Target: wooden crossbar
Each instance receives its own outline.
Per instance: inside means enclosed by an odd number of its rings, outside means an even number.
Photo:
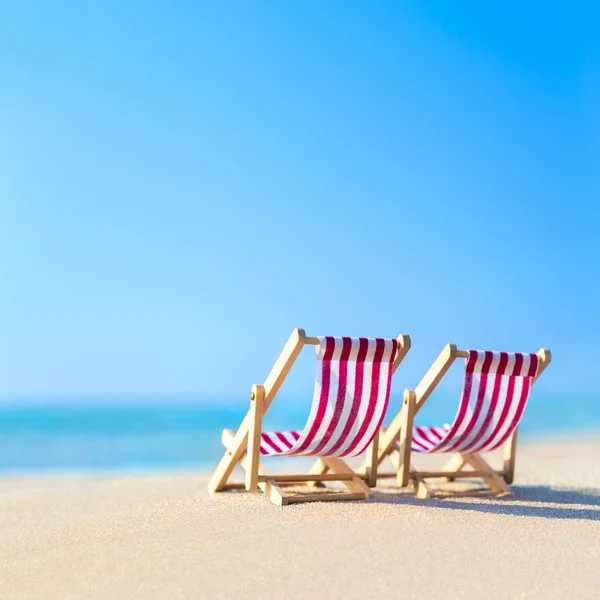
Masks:
[[[449,480],[460,478],[476,477],[480,476],[479,472],[471,471],[448,471],[442,470],[440,471],[418,471],[426,478],[443,478]],[[378,479],[388,479],[397,478],[397,472],[388,471],[390,472],[382,472],[378,473]],[[505,472],[499,469],[493,471],[501,477],[505,477]],[[244,487],[241,483],[239,487]],[[409,473],[409,479],[410,477],[410,471]]]
[[[419,471],[419,475],[424,479],[433,478],[449,478],[447,477],[456,478],[479,478],[485,476],[487,476],[491,473],[485,470],[481,471],[476,471],[462,471],[458,472],[440,471]],[[493,472],[500,476],[501,476],[505,473],[501,470],[494,470]]]
[[[278,483],[287,482],[307,482],[312,481],[316,482],[331,481],[352,481],[356,476],[356,474],[329,473],[327,474],[275,474],[267,476],[258,476],[258,481],[266,481],[270,479]]]
[[[366,500],[364,494],[358,493],[330,492],[332,493],[313,493],[307,494],[287,495],[284,500],[284,504],[288,504],[310,502],[337,501],[347,501]]]

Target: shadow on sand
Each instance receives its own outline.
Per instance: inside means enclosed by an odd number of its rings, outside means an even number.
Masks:
[[[589,489],[559,488],[548,486],[513,486],[514,496],[500,498],[482,497],[475,500],[466,496],[454,498],[448,497],[441,499],[432,498],[425,500],[418,499],[411,493],[392,489],[388,492],[383,490],[377,491],[369,501],[377,503],[406,504],[422,506],[429,506],[451,510],[463,510],[523,517],[539,517],[553,519],[568,519],[600,521],[600,489]]]

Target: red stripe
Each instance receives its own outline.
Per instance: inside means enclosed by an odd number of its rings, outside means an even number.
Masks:
[[[345,454],[352,454],[358,445],[371,423],[376,406],[379,388],[379,380],[381,365],[381,359],[384,349],[384,340],[380,339],[375,340],[376,345],[374,361],[372,366],[371,389],[368,406],[365,417],[351,443],[345,451]]]
[[[322,360],[324,361],[328,361],[332,360],[334,351],[336,346],[335,342],[335,338],[330,336],[325,337],[326,345]]]
[[[485,374],[489,374],[489,373],[491,369],[491,365],[493,364],[494,354],[492,351],[485,351],[484,354],[484,361],[480,371]]]
[[[297,442],[300,437],[300,433],[296,431],[292,431],[290,432],[292,436],[296,440]]]
[[[374,357],[374,361],[377,362],[382,362],[382,358],[385,350],[385,340],[383,339],[376,339],[376,348]]]
[[[441,440],[444,436],[442,434],[441,435],[437,429],[432,427],[430,430],[431,434],[437,438],[437,440]]]
[[[261,435],[262,439],[264,440],[278,452],[282,452],[282,450],[273,440],[268,433],[264,433],[262,434]]]
[[[280,432],[276,432],[275,434],[278,438],[288,449],[292,447],[294,445]]]
[[[530,366],[528,374],[528,377],[535,377],[537,373],[539,358],[536,354],[530,354]]]
[[[494,450],[504,443],[506,440],[512,433],[520,421],[526,405],[530,388],[530,380],[526,377],[523,381],[523,386],[517,410],[509,427],[498,443],[497,443],[489,450]]]
[[[357,419],[363,391],[364,373],[364,361],[366,357],[368,349],[368,339],[360,337],[358,354],[356,366],[354,396],[353,394],[352,406],[349,417],[343,430],[337,441],[328,452],[329,455],[334,455],[344,443],[347,439]]]
[[[314,455],[320,453],[330,440],[339,422],[345,403],[347,391],[348,360],[352,347],[352,339],[345,336],[342,340],[342,351],[339,366],[338,391],[333,415],[325,433],[320,443],[312,450],[307,454]]]
[[[357,363],[364,363],[366,359],[368,351],[368,338],[359,338],[359,349],[357,359]]]
[[[342,337],[342,350],[340,358],[341,361],[347,361],[349,360],[352,348],[352,339],[349,337]]]
[[[523,355],[519,353],[515,355],[515,363],[513,371],[513,376],[521,376],[521,373],[523,365]]]
[[[305,450],[313,440],[317,433],[323,421],[327,406],[330,386],[330,359],[326,360],[325,357],[321,362],[322,375],[321,382],[321,393],[316,415],[308,434],[302,444],[296,450],[297,453]],[[333,350],[335,347],[335,341],[333,337],[325,337],[326,345],[324,356],[333,356]]]
[[[501,352],[500,355],[500,360],[497,371],[496,370],[497,375],[503,375],[506,373],[506,369],[508,364],[508,353],[506,352]]]
[[[377,362],[379,363],[384,362],[383,358],[385,350],[386,340],[382,338],[375,338],[376,347],[376,351],[372,362]],[[395,339],[394,342],[397,343]]]
[[[466,368],[466,372],[471,373],[473,372],[477,362],[479,351],[471,350],[469,352],[469,358],[467,359]]]

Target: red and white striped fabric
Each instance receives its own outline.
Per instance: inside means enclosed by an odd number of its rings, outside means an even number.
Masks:
[[[271,456],[275,455],[300,456],[314,455],[321,456],[355,456],[363,452],[379,430],[388,405],[391,383],[393,361],[396,353],[397,343],[395,339],[376,339],[341,337],[319,337],[320,344],[316,349],[316,374],[313,401],[308,421],[303,431],[291,431],[262,433],[261,454]]]
[[[529,396],[531,383],[537,372],[539,360],[537,354],[526,354],[470,350],[467,358],[463,391],[457,414],[451,427],[447,430],[442,427],[415,426],[413,432],[412,451],[419,453],[448,452],[477,452],[493,450],[502,445],[517,427],[522,416]]]

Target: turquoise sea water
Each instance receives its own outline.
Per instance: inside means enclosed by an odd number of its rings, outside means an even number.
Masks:
[[[221,399],[213,401],[151,400],[71,400],[67,401],[18,400],[0,402],[0,475],[4,476],[27,473],[109,471],[140,472],[152,470],[173,469],[208,471],[219,459],[223,450],[219,435],[224,427],[236,429],[247,409],[247,402],[233,399]],[[587,434],[600,433],[600,395],[578,395],[570,396],[537,394],[530,399],[520,430],[522,438],[581,432]],[[310,403],[279,397],[267,414],[266,428],[301,428],[308,414]],[[441,424],[452,420],[457,400],[455,396],[431,397],[418,416],[418,423]],[[400,407],[400,399],[392,397],[388,419]]]

